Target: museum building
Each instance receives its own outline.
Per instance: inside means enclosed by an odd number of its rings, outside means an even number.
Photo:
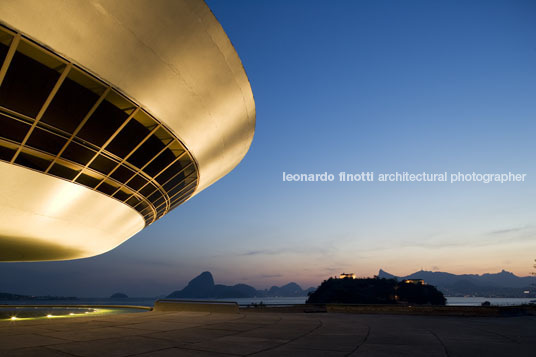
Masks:
[[[3,1],[0,6],[0,261],[62,260],[93,256],[110,250],[186,201],[231,171],[245,155],[252,141],[255,125],[255,107],[250,85],[237,53],[217,20],[203,1],[180,0],[140,1],[67,1],[53,0],[44,2],[26,1]]]

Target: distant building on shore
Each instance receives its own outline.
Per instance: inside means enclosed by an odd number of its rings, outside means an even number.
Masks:
[[[357,278],[355,277],[357,276],[353,273],[344,273],[340,274],[339,278],[342,279],[348,278],[353,279]]]
[[[402,282],[409,284],[422,285],[426,285],[426,284],[423,279],[407,279]]]

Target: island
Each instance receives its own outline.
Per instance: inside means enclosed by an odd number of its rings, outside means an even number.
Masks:
[[[308,296],[307,304],[408,304],[431,305],[446,305],[446,299],[441,292],[431,285],[426,284],[423,280],[418,279],[397,281],[396,279],[388,279],[376,277],[372,278],[358,278],[347,277],[343,278],[331,278],[322,282],[322,284],[313,292]]]

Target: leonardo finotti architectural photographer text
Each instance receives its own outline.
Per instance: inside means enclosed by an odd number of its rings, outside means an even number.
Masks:
[[[326,172],[318,173],[292,173],[282,172],[282,180],[285,182],[379,182],[443,182],[452,183],[475,182],[488,184],[489,183],[498,183],[525,182],[527,174],[521,173],[476,173],[478,172],[464,173],[460,172],[452,173],[445,172],[439,173],[429,173],[425,172],[415,173],[404,172],[384,173],[375,174],[374,172],[369,171],[367,172],[354,173],[340,172],[336,174]]]

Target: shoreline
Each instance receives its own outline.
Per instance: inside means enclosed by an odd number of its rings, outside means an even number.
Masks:
[[[536,305],[502,306],[451,306],[415,305],[411,306],[405,305],[378,305],[324,304],[291,304],[287,305],[263,305],[237,306],[237,313],[310,313],[380,315],[409,315],[432,316],[477,317],[500,317],[523,316],[536,316]],[[156,301],[153,307],[126,305],[89,305],[37,304],[27,305],[23,304],[9,305],[0,305],[0,313],[15,309],[21,311],[33,309],[45,309],[66,308],[70,309],[91,308],[104,308],[120,310],[136,309],[150,311],[154,311],[158,302]],[[194,304],[209,312],[215,307],[221,305],[222,301],[205,301]]]

